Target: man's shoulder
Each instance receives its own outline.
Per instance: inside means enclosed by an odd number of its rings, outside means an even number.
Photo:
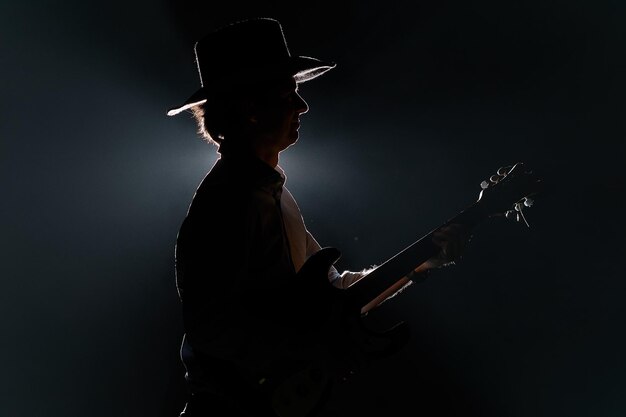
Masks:
[[[215,211],[231,211],[236,212],[245,209],[252,209],[270,204],[275,204],[272,195],[266,190],[257,184],[246,181],[240,177],[234,176],[213,175],[210,172],[203,180],[197,189],[193,197],[190,207],[190,213],[193,211],[200,211],[205,212],[206,208]]]
[[[194,194],[191,204],[191,208],[198,207],[211,206],[215,208],[240,204],[251,197],[252,190],[232,178],[215,178],[208,174],[200,184]]]

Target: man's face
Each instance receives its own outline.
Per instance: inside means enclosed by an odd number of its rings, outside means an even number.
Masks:
[[[274,151],[279,152],[294,144],[298,139],[298,131],[300,124],[300,115],[308,112],[308,105],[298,93],[298,86],[292,77],[288,77],[275,83],[256,105],[253,117],[258,127],[260,145]]]

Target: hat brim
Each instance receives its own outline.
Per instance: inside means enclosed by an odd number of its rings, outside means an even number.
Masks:
[[[303,56],[291,57],[289,61],[276,66],[254,69],[256,71],[234,74],[227,79],[215,80],[222,82],[234,79],[241,77],[249,79],[254,79],[262,74],[267,75],[271,73],[275,73],[281,70],[287,70],[293,77],[296,83],[302,83],[318,77],[330,70],[334,68],[337,64],[330,62],[325,62],[315,58]],[[198,90],[185,101],[182,105],[172,108],[167,111],[167,116],[174,116],[197,105],[204,104],[207,100],[207,95],[206,88],[204,87]]]

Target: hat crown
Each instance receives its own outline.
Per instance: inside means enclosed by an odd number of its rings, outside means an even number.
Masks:
[[[289,60],[291,56],[280,23],[276,20],[268,18],[257,18],[229,24],[206,35],[195,44],[194,50],[197,67],[200,77],[200,82],[203,87],[208,83],[216,82],[243,70],[247,72]]]
[[[232,82],[242,82],[253,85],[284,76],[292,76],[297,83],[301,83],[316,78],[336,66],[332,63],[305,56],[291,56],[280,24],[277,20],[269,18],[256,18],[230,24],[214,31],[201,38],[194,46],[195,59],[200,80],[201,87],[181,105],[168,110],[167,115],[172,116],[192,107],[206,102],[209,95]]]

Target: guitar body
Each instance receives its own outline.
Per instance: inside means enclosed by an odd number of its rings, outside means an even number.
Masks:
[[[308,259],[295,279],[302,280],[307,293],[300,301],[302,305],[310,306],[310,310],[304,312],[296,319],[290,333],[289,342],[284,348],[280,359],[259,379],[259,386],[278,417],[310,417],[314,415],[338,386],[348,381],[351,376],[365,368],[373,361],[393,354],[409,341],[409,328],[402,322],[383,332],[377,332],[367,328],[361,318],[361,302],[351,291],[336,288],[328,281],[328,271],[341,254],[336,248],[328,247],[322,249]]]

